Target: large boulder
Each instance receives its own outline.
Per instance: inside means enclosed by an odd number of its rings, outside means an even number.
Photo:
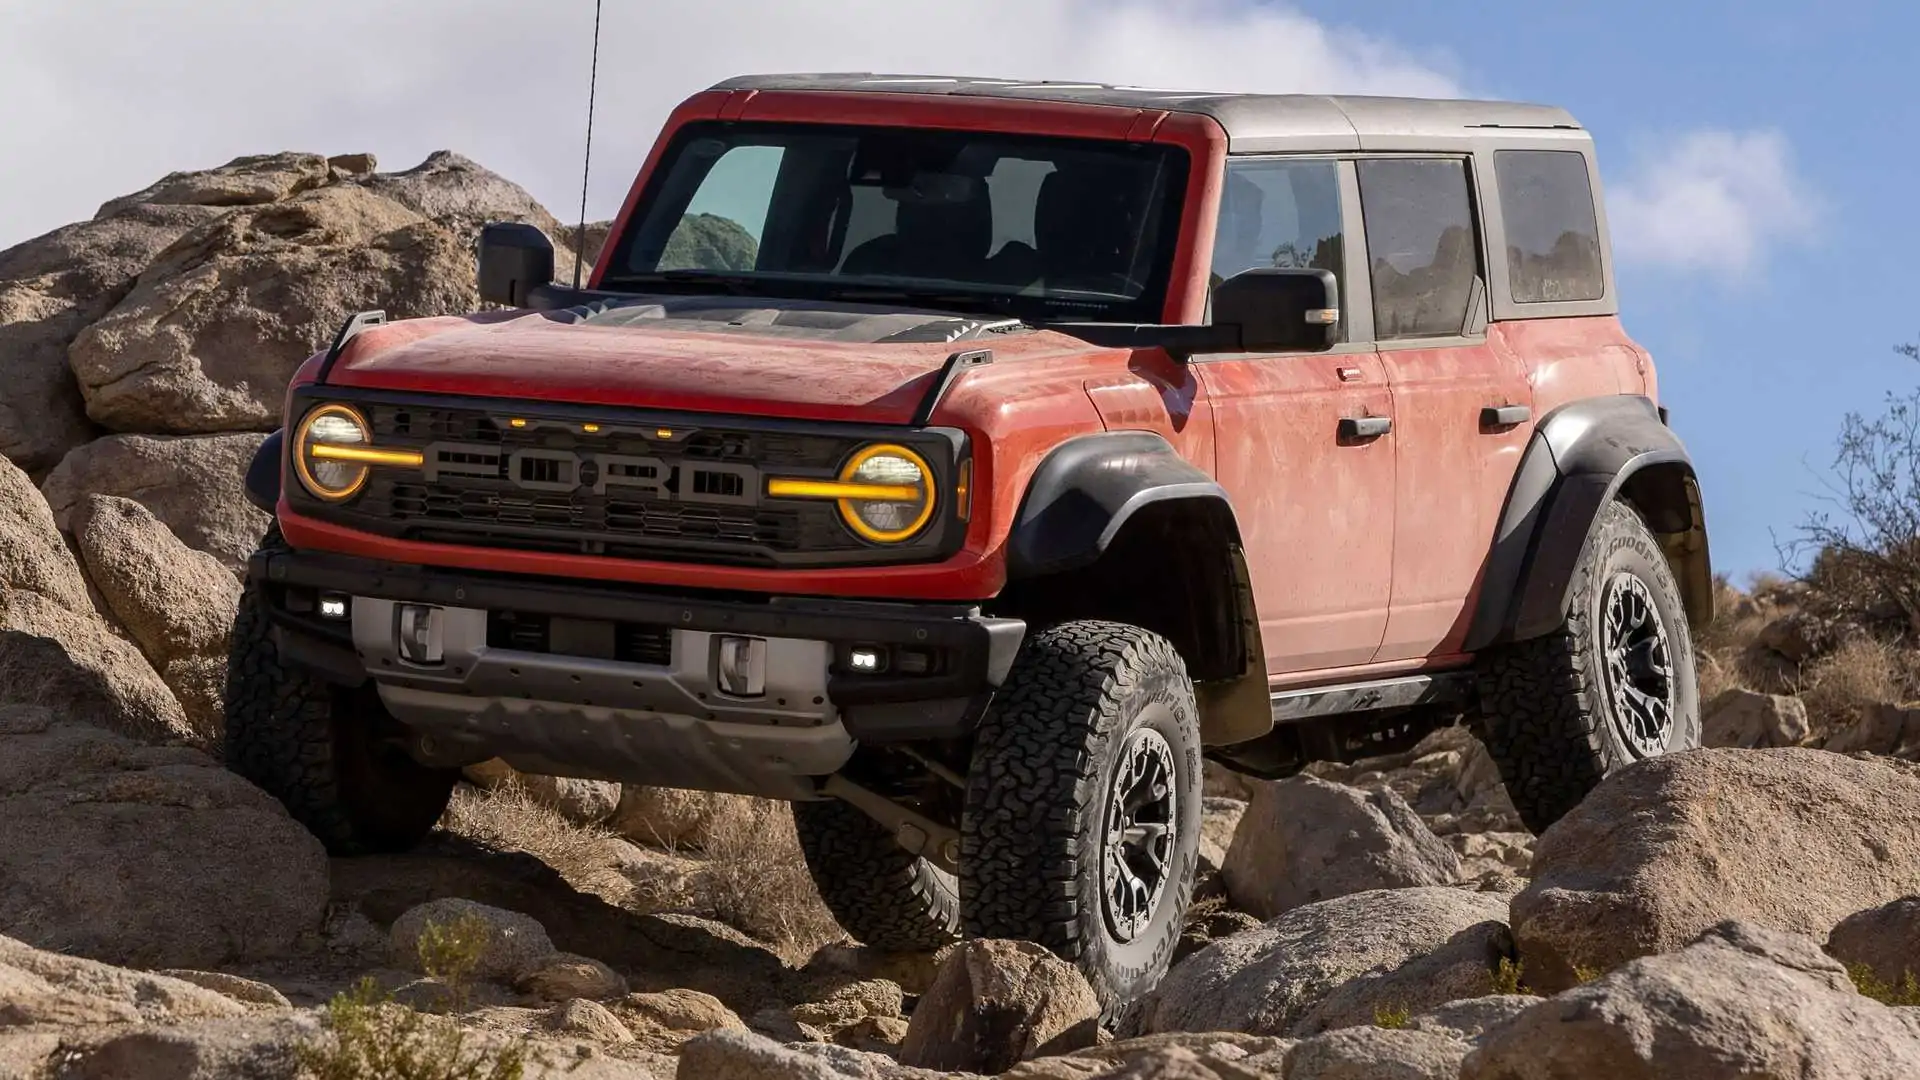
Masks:
[[[84,401],[67,361],[67,349],[77,334],[120,302],[155,256],[184,234],[224,212],[200,206],[139,206],[96,220],[74,224],[0,252],[0,388],[0,453],[37,477],[53,467],[69,450],[91,438],[95,431],[85,414]]]
[[[241,594],[240,581],[215,557],[189,548],[140,504],[124,498],[94,495],[82,501],[71,522],[89,576],[110,609],[175,694],[197,735],[211,741],[222,731],[224,718],[222,687],[229,636]]]
[[[1445,884],[1459,880],[1459,856],[1435,836],[1399,795],[1385,787],[1363,790],[1307,776],[1260,786],[1238,823],[1222,869],[1228,893],[1238,907],[1260,918],[1271,918],[1305,904],[1367,890]]]
[[[58,705],[64,715],[151,741],[181,740],[203,744],[175,696],[133,644],[115,635],[95,613],[79,614],[30,591],[0,591],[0,701]]]
[[[1097,1022],[1102,1008],[1089,985],[1076,968],[1036,944],[979,938],[960,944],[949,953],[928,992],[915,1006],[900,1054],[902,1064],[932,1069],[993,1074],[1005,1071],[1076,1025]]]
[[[956,1075],[899,1064],[885,1055],[828,1044],[801,1044],[786,1046],[750,1031],[725,1028],[706,1032],[687,1041],[681,1048],[676,1080],[962,1080]]]
[[[61,535],[48,503],[34,488],[28,476],[6,458],[0,456],[0,592],[31,592],[58,606],[77,613],[93,611],[84,577]]]
[[[122,301],[76,336],[67,354],[93,420],[116,431],[189,434],[270,429],[278,423],[286,381],[301,362],[328,343],[346,318],[363,308],[383,308],[394,318],[466,313],[479,306],[472,251],[479,225],[492,218],[531,221],[557,233],[557,224],[524,190],[456,155],[440,154],[408,173],[351,177],[313,155],[287,155],[239,170],[230,177],[200,174],[166,180],[156,188],[244,186],[233,209],[182,238],[150,265]]]
[[[1920,979],[1920,896],[1909,896],[1849,916],[1834,927],[1827,939],[1826,951],[1844,964],[1863,968],[1885,984],[1898,987],[1909,978]]]
[[[189,438],[155,437],[144,435],[106,436],[73,450],[47,477],[41,489],[61,530],[72,531],[72,517],[87,496],[95,494],[125,497],[141,504],[190,548],[215,556],[232,571],[243,568],[272,519],[245,500],[243,475],[265,436],[254,433]]]
[[[1285,1080],[1457,1080],[1460,1065],[1472,1047],[1441,1032],[1361,1026],[1344,1028],[1303,1041],[1291,1049],[1286,1058]]]
[[[48,506],[17,467],[0,457],[0,701],[56,703],[76,718],[151,738],[190,738],[193,733],[181,707],[136,647],[116,636],[97,615],[78,565],[59,534]]]
[[[1636,957],[1679,949],[1709,927],[1730,918],[1822,939],[1841,918],[1920,890],[1920,772],[1902,762],[1846,757],[1814,749],[1702,750],[1652,759],[1609,778],[1541,838],[1534,851],[1533,882],[1512,901],[1512,924],[1530,985],[1549,993],[1575,984],[1579,967],[1605,971]]]
[[[153,206],[185,206],[219,208],[259,205],[280,201],[328,182],[332,174],[327,158],[317,154],[286,152],[272,154],[243,156],[217,168],[173,172],[143,190],[107,201],[96,214],[95,221],[119,217],[132,210]]]
[[[1343,1026],[1372,1023],[1380,1009],[1419,1012],[1452,1000],[1489,994],[1493,971],[1508,948],[1504,902],[1496,896],[1445,886],[1361,892],[1296,908],[1258,930],[1223,938],[1173,967],[1161,984],[1134,1007],[1122,1026],[1131,1033],[1227,1031],[1299,1037]]]
[[[1920,755],[1920,703],[1875,703],[1868,706],[1854,723],[1829,734],[1823,744],[1825,749],[1834,753],[1866,752],[1910,759]]]
[[[1703,744],[1710,747],[1765,748],[1798,745],[1810,736],[1810,728],[1806,706],[1799,698],[1734,688],[1717,695],[1705,708],[1702,735]]]
[[[1812,940],[1748,924],[1717,925],[1680,952],[1635,960],[1598,980],[1544,1001],[1486,1034],[1460,1071],[1461,1080],[1554,1080],[1586,1076],[1622,1080],[1684,1077],[1688,1080],[1801,1080],[1818,1077],[1876,1080],[1920,1076],[1920,1019],[1913,1010],[1889,1008],[1857,993],[1839,963],[1823,954]]]
[[[0,931],[33,946],[115,963],[156,968],[216,969],[226,964],[286,954],[303,934],[319,929],[329,896],[328,863],[320,842],[290,818],[278,802],[192,749],[144,747],[104,730],[56,720],[47,709],[0,708]]]
[[[403,913],[391,926],[392,962],[403,968],[436,975],[430,942],[434,938],[447,943],[448,951],[461,957],[469,967],[467,974],[478,979],[512,982],[534,974],[551,960],[557,951],[541,923],[526,915],[459,898],[444,898],[423,903]]]
[[[165,1022],[244,1015],[249,1010],[230,997],[177,978],[125,969],[91,960],[38,949],[10,937],[0,936],[0,1029],[38,1025]]]

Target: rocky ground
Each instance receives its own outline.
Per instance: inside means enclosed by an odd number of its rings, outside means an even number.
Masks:
[[[239,592],[235,573],[266,521],[238,495],[240,469],[274,419],[287,375],[356,308],[429,315],[474,307],[470,243],[478,221],[514,217],[571,236],[517,187],[452,154],[388,175],[368,157],[285,154],[167,178],[84,222],[0,253],[0,1079],[680,1077],[1358,1078],[1913,1077],[1920,1067],[1920,772],[1909,619],[1815,579],[1727,593],[1701,645],[1709,748],[1628,769],[1537,841],[1518,823],[1485,750],[1462,726],[1438,731],[1410,752],[1272,783],[1209,775],[1201,890],[1178,961],[1161,988],[1103,1029],[1090,991],[1070,967],[1021,941],[970,942],[934,955],[880,955],[847,940],[813,894],[785,807],[736,798],[519,775],[499,765],[474,768],[431,841],[409,854],[334,861],[270,799],[217,762],[227,630]]]

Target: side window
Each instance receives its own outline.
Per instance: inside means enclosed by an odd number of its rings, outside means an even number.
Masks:
[[[1213,285],[1247,269],[1267,267],[1327,269],[1343,280],[1343,244],[1337,163],[1327,160],[1244,159],[1228,161],[1211,269]]]
[[[1507,247],[1509,287],[1516,303],[1594,300],[1604,296],[1604,283],[1596,218],[1586,159],[1576,151],[1497,151],[1493,157]]]
[[[766,219],[785,150],[782,146],[746,145],[731,147],[712,164],[664,248],[656,270],[692,269],[726,271],[747,271],[755,269]]]
[[[1376,337],[1383,339],[1461,335],[1466,325],[1479,263],[1474,218],[1464,161],[1455,159],[1368,159],[1357,162],[1373,291]]]

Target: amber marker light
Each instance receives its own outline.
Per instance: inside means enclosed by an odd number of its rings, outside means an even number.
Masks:
[[[364,447],[320,443],[310,446],[309,453],[313,459],[375,465],[384,465],[406,467],[420,467],[424,462],[423,454],[415,451],[386,450]]]

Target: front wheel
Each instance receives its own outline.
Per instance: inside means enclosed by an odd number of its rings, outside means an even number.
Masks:
[[[226,702],[225,760],[228,768],[280,800],[292,817],[319,838],[333,855],[348,855],[401,850],[414,846],[435,826],[445,809],[460,771],[421,766],[400,745],[401,730],[370,685],[350,690],[328,684],[281,662],[271,635],[266,603],[255,582],[246,585],[231,636]],[[279,544],[277,532],[269,534],[263,546]]]
[[[807,865],[822,900],[841,927],[860,943],[887,952],[934,951],[957,939],[959,924],[957,885],[953,876],[901,847],[882,825],[847,803],[829,800],[793,803],[794,824]]]
[[[1577,568],[1565,623],[1547,635],[1501,647],[1483,656],[1479,676],[1481,735],[1525,824],[1538,834],[1568,812],[1608,775],[1638,760],[1700,746],[1700,722],[1694,657],[1684,606],[1668,563],[1639,515],[1629,505],[1617,501],[1606,506]]]
[[[1126,624],[1085,621],[1056,625],[1029,638],[977,734],[963,819],[960,888],[966,936],[1032,940],[1079,966],[1108,1012],[1152,989],[1166,972],[1181,934],[1198,866],[1202,768],[1196,703],[1184,663],[1169,641]]]

